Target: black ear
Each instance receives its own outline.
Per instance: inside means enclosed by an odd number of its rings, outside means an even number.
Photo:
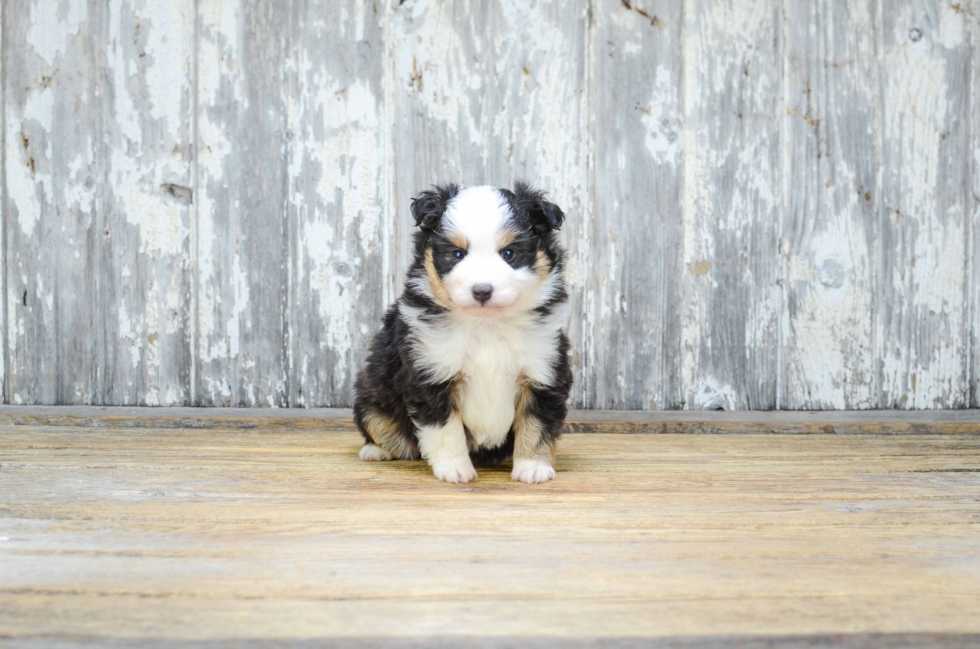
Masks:
[[[411,206],[411,211],[417,226],[424,230],[432,231],[437,228],[450,200],[459,192],[457,184],[435,185],[431,190],[425,190],[417,197],[412,199]]]
[[[529,217],[533,228],[538,234],[543,234],[560,228],[564,220],[565,215],[558,206],[546,200],[544,192],[533,188],[524,181],[516,181],[514,190],[515,202],[519,208],[525,210]]]

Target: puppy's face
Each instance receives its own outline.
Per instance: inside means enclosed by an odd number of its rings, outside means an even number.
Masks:
[[[446,308],[478,317],[491,317],[532,309],[543,304],[560,285],[556,280],[561,271],[561,252],[553,231],[560,226],[564,216],[558,207],[544,200],[541,193],[519,183],[513,191],[485,186],[458,190],[454,187],[441,188],[434,192],[425,192],[413,202],[413,212],[422,230],[422,241],[417,252],[423,256],[424,280],[429,293]]]

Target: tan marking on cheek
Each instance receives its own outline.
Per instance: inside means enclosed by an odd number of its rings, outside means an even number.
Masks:
[[[463,234],[459,232],[452,232],[447,238],[450,243],[458,248],[465,250],[468,249],[469,243],[467,237]]]
[[[434,297],[444,306],[449,308],[452,302],[448,292],[441,278],[436,271],[434,265],[432,248],[427,248],[425,254],[425,267],[429,283]]]
[[[518,232],[510,228],[506,228],[498,234],[496,244],[497,242],[497,249],[501,250],[516,241],[518,237]]]
[[[391,418],[373,411],[365,414],[363,418],[363,424],[374,443],[392,455],[395,459],[417,459],[419,455],[417,446],[409,442],[401,432],[398,424]]]
[[[540,250],[537,253],[535,262],[533,267],[540,281],[544,281],[548,276],[552,270],[552,266],[544,251]]]

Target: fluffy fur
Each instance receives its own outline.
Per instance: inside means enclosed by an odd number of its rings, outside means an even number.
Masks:
[[[466,483],[478,477],[473,463],[498,463],[514,457],[512,479],[531,484],[554,478],[553,452],[567,413],[566,401],[572,382],[568,359],[569,343],[562,329],[567,317],[567,295],[563,279],[564,253],[556,235],[565,215],[538,191],[519,181],[513,191],[487,186],[462,189],[452,184],[422,192],[411,204],[417,227],[415,253],[401,298],[388,310],[355,386],[354,420],[366,440],[359,457],[367,461],[425,458],[438,479]]]

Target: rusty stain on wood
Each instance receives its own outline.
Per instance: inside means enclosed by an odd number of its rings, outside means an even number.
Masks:
[[[697,277],[706,275],[710,271],[711,265],[710,261],[702,259],[704,260],[697,260],[690,264],[691,272]]]

